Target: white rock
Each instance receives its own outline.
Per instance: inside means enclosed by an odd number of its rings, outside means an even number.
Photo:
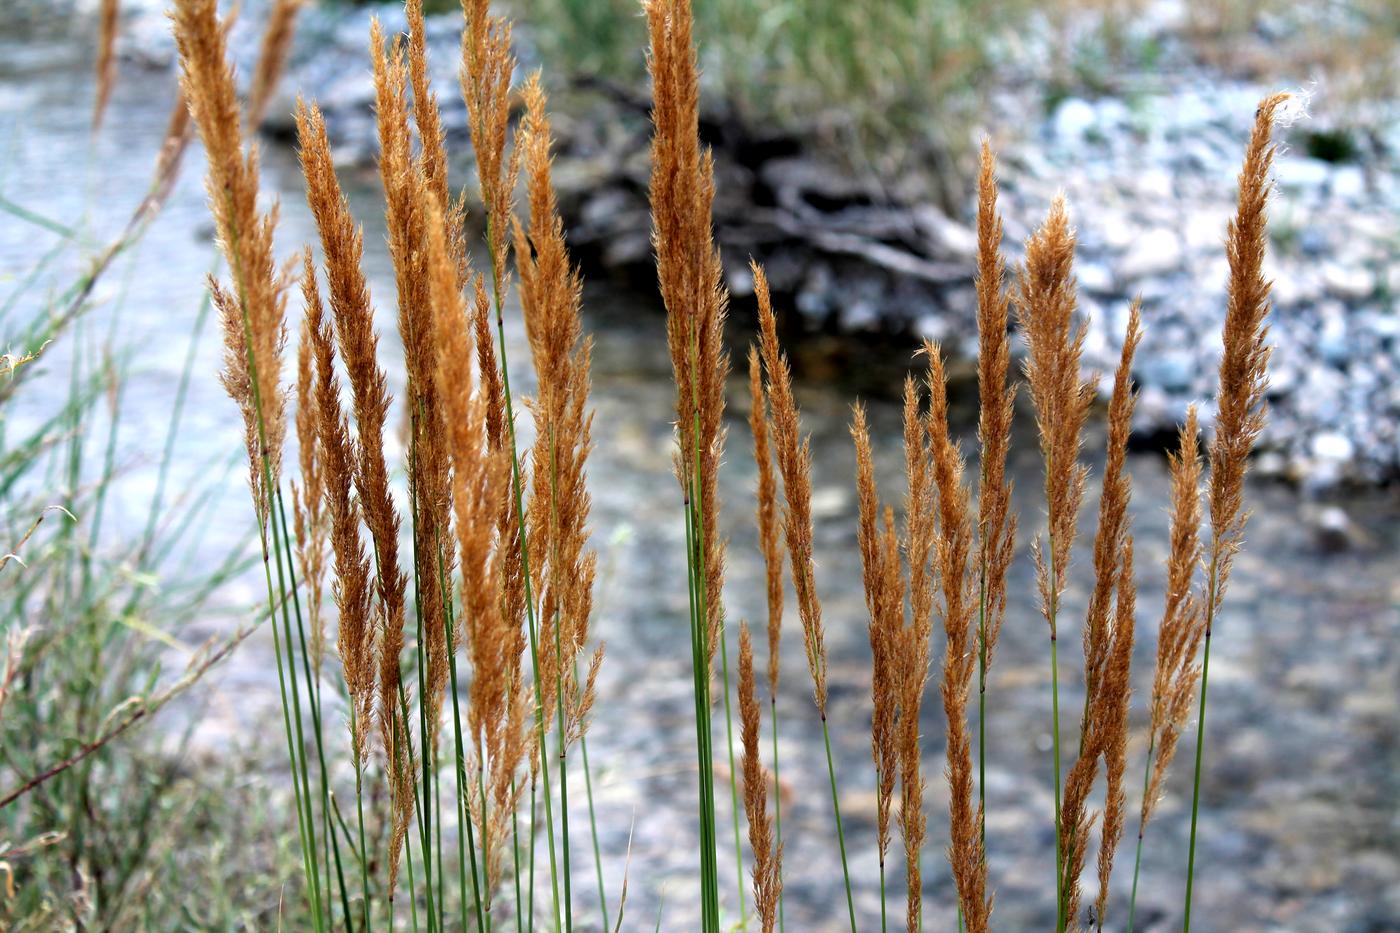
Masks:
[[[1081,141],[1086,132],[1097,123],[1097,114],[1092,104],[1080,98],[1071,97],[1063,101],[1056,110],[1054,118],[1055,135],[1061,143],[1076,143]]]
[[[1354,444],[1348,437],[1336,432],[1323,432],[1314,436],[1310,447],[1312,455],[1320,460],[1336,463],[1346,463],[1352,459],[1354,452]]]
[[[1322,270],[1323,281],[1328,293],[1344,300],[1362,300],[1368,298],[1374,290],[1375,282],[1371,273],[1365,268],[1333,261],[1324,264]]]
[[[1180,240],[1175,231],[1164,228],[1153,228],[1142,233],[1134,240],[1117,266],[1117,273],[1120,281],[1131,282],[1175,271],[1181,266],[1183,252]]]
[[[1334,170],[1331,181],[1331,190],[1334,198],[1350,202],[1360,201],[1366,194],[1366,186],[1364,174],[1360,168],[1355,166],[1344,166]]]
[[[1080,288],[1086,291],[1098,293],[1109,293],[1113,291],[1113,276],[1110,270],[1103,264],[1090,261],[1077,265],[1076,274]]]
[[[1331,170],[1329,164],[1317,159],[1302,157],[1291,157],[1275,162],[1275,176],[1281,188],[1288,190],[1318,189],[1328,181]]]

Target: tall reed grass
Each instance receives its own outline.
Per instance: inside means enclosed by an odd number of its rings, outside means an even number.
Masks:
[[[438,103],[429,82],[421,4],[408,0],[407,37],[370,30],[387,232],[405,362],[406,463],[391,466],[385,450],[389,396],[358,229],[336,178],[323,122],[313,102],[297,108],[301,161],[320,243],[305,247],[300,276],[304,313],[293,388],[283,380],[293,269],[273,262],[276,208],[259,199],[256,150],[249,144],[213,0],[178,0],[175,19],[186,92],[208,154],[210,202],[230,276],[209,286],[225,332],[224,384],[244,416],[252,500],[262,533],[268,618],[274,633],[305,886],[295,912],[313,929],[585,928],[576,877],[579,804],[569,749],[584,744],[604,653],[590,632],[597,559],[589,544],[590,343],[581,326],[582,278],[570,257],[551,176],[551,128],[539,75],[516,85],[510,23],[482,0],[463,0],[462,91],[469,114],[485,240],[469,249],[464,197],[453,197]],[[1085,700],[1077,731],[1059,713],[1059,634],[1074,629],[1064,605],[1088,473],[1080,448],[1096,395],[1079,359],[1087,327],[1076,303],[1073,230],[1062,198],[1030,238],[1013,282],[1005,270],[993,153],[983,145],[978,189],[979,458],[975,485],[951,428],[945,360],[936,343],[920,349],[928,370],[904,385],[904,520],[878,491],[869,420],[859,405],[853,413],[860,554],[872,652],[870,751],[875,775],[882,928],[888,927],[887,858],[894,824],[903,840],[904,927],[922,929],[927,826],[921,709],[933,675],[943,704],[950,835],[945,845],[963,927],[991,928],[995,883],[988,870],[986,700],[1018,534],[1007,471],[1015,396],[1008,325],[1013,304],[1026,345],[1025,376],[1044,463],[1045,530],[1031,546],[1049,643],[1050,698],[1057,929],[1104,928],[1127,804],[1130,686],[1137,608],[1126,455],[1134,403],[1132,371],[1143,320],[1133,305],[1108,407],[1107,449],[1082,638]],[[650,0],[644,5],[653,96],[652,235],[676,392],[674,465],[685,544],[696,758],[700,926],[715,933],[728,923],[719,854],[714,721],[722,707],[733,753],[724,579],[726,543],[718,492],[726,437],[727,289],[713,231],[714,165],[698,137],[700,75],[690,0]],[[1175,454],[1169,590],[1154,682],[1139,843],[1194,698],[1199,645],[1202,731],[1210,633],[1244,529],[1243,480],[1250,449],[1263,424],[1268,288],[1261,271],[1273,125],[1283,96],[1262,103],[1242,173],[1239,212],[1229,231],[1230,282],[1216,426],[1207,484],[1212,536],[1203,548],[1195,412]],[[759,542],[764,560],[772,769],[776,779],[778,662],[787,564],[822,738],[847,923],[859,926],[828,713],[830,663],[813,549],[812,458],[764,269],[752,265],[760,331],[748,357]],[[764,931],[782,927],[783,839],[778,795],[770,801],[752,637],[745,623],[738,631],[737,700],[754,912]],[[534,425],[529,449],[520,445],[503,316],[511,288],[517,291],[539,390],[521,403]],[[748,921],[737,779],[732,785],[740,926]],[[1084,919],[1081,879],[1097,823],[1096,901]],[[282,453],[288,417],[297,426],[299,485]],[[321,603],[327,590],[337,610],[333,648]],[[1196,805],[1183,908],[1189,924]],[[597,907],[607,925],[609,899],[598,872]],[[941,666],[934,672],[935,624],[942,629]],[[329,721],[346,718],[348,735],[333,737]],[[975,760],[971,697],[978,694]],[[1196,791],[1204,755],[1197,733]],[[515,204],[522,173],[527,211]],[[1101,772],[1104,804],[1092,810]],[[407,496],[392,485],[401,466]]]

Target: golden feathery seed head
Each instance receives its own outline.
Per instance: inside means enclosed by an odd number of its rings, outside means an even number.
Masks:
[[[811,509],[811,459],[810,438],[801,438],[800,418],[793,394],[790,367],[777,338],[777,327],[766,276],[761,266],[752,262],[760,325],[760,345],[767,377],[766,390],[771,406],[775,452],[783,485],[785,506],[782,521],[803,633],[804,647],[814,686],[814,697],[819,713],[825,718],[827,691],[826,677],[827,659],[820,603],[816,593],[813,555],[813,529]]]
[[[771,822],[767,815],[767,795],[768,779],[761,760],[760,708],[756,696],[752,644],[747,622],[740,625],[739,700],[743,749],[744,803],[749,829],[750,844],[754,853],[753,894],[763,933],[773,933],[778,917],[778,904],[781,891],[781,845],[774,846]]]
[[[775,701],[779,682],[781,630],[784,594],[782,577],[783,559],[777,492],[770,441],[770,426],[767,397],[763,388],[761,358],[757,347],[750,344],[748,360],[750,395],[751,400],[750,427],[753,438],[753,451],[758,473],[756,518],[758,527],[760,550],[764,559],[767,609],[768,679],[770,699]]]

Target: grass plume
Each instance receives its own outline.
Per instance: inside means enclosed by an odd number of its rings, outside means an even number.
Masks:
[[[1210,650],[1212,630],[1225,593],[1235,554],[1242,548],[1248,514],[1243,507],[1244,480],[1251,451],[1264,426],[1267,413],[1264,398],[1270,352],[1266,320],[1270,309],[1270,284],[1262,272],[1267,243],[1267,202],[1272,187],[1270,175],[1275,151],[1271,135],[1280,110],[1290,99],[1289,94],[1276,94],[1261,100],[1240,174],[1237,211],[1229,226],[1226,248],[1229,272],[1214,438],[1209,449],[1209,475],[1207,495],[1210,525],[1201,682],[1183,930],[1190,927]]]

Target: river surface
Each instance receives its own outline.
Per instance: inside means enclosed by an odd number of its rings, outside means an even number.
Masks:
[[[1349,548],[1324,548],[1306,519],[1317,507],[1286,487],[1253,483],[1247,493],[1254,515],[1214,640],[1195,915],[1201,930],[1400,930],[1400,758],[1400,510],[1392,493],[1364,492],[1339,503],[1353,528]],[[626,928],[689,930],[697,924],[695,769],[681,514],[671,467],[673,390],[658,299],[597,284],[586,292],[586,325],[594,338],[593,540],[601,566],[594,629],[609,646],[589,740],[606,882],[613,902],[630,863]],[[0,219],[0,301],[21,294],[2,328],[33,315],[115,233],[144,192],[171,100],[172,77],[124,65],[103,132],[90,135],[90,55],[72,40],[0,40],[0,195],[81,231],[83,247],[58,254],[23,293],[15,292],[58,242],[57,236],[7,215]],[[12,432],[45,416],[62,396],[74,347],[125,352],[129,367],[116,454],[122,475],[111,504],[113,527],[139,532],[154,488],[160,451],[214,254],[196,146],[169,205],[139,246],[104,279],[80,331],[55,346],[43,375],[9,414]],[[1036,606],[1027,544],[1041,523],[1038,455],[1023,416],[1013,460],[1023,530],[1010,607],[989,689],[987,834],[997,929],[1042,929],[1053,922],[1053,837],[1047,633]],[[853,395],[841,378],[803,379],[797,392],[814,450],[815,549],[830,659],[832,737],[860,926],[878,928],[873,773],[869,758],[869,652],[855,533],[854,458],[847,431]],[[790,591],[780,699],[787,921],[797,930],[843,930],[846,916],[821,744]],[[219,494],[196,540],[161,571],[174,580],[248,542],[250,529],[237,413],[217,382],[220,340],[211,320],[194,345],[195,369],[170,479],[176,494],[214,486]],[[257,632],[210,680],[207,715],[194,740],[207,756],[261,734],[268,779],[279,774],[278,703],[270,634]],[[1130,775],[1141,774],[1145,707],[1163,591],[1168,476],[1160,454],[1131,456],[1140,591]],[[728,457],[721,476],[724,529],[729,539],[726,603],[729,619],[764,619],[762,572],[753,525],[746,382],[732,379]],[[1177,928],[1186,862],[1192,739],[1187,737],[1148,837],[1139,907],[1140,929]],[[931,688],[924,707],[929,845],[924,855],[926,929],[956,930],[953,887],[942,852],[947,830],[941,707]],[[401,349],[392,322],[392,278],[372,175],[346,178],[366,227],[367,266],[380,315],[383,357],[394,390],[402,389]],[[291,150],[265,144],[263,190],[282,199],[277,249],[288,257],[314,234]],[[228,629],[259,599],[258,578],[248,576],[219,594],[222,612],[184,621],[172,635],[191,646]],[[902,496],[898,409],[886,400],[872,400],[881,489],[891,501]],[[1065,617],[1083,617],[1096,488],[1091,484]],[[726,917],[738,917],[727,794],[720,795],[720,843]],[[1115,878],[1109,926],[1120,929],[1131,879],[1131,819]],[[516,386],[531,391],[523,327],[513,305],[506,324]],[[576,894],[583,917],[597,917],[591,857],[577,846]],[[1071,650],[1061,658],[1062,702],[1077,709],[1080,668]],[[966,449],[974,451],[970,392],[954,399]],[[1086,446],[1098,466],[1103,433],[1096,423]],[[902,891],[900,860],[892,858],[892,888]],[[731,333],[740,351],[751,337]]]

